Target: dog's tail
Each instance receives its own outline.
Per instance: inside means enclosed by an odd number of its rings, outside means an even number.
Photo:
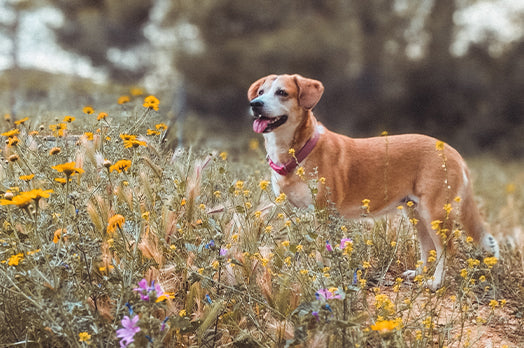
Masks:
[[[496,257],[500,259],[500,251],[498,243],[489,231],[483,221],[476,203],[471,185],[468,185],[464,196],[461,201],[461,222],[467,234],[471,238],[486,251]]]

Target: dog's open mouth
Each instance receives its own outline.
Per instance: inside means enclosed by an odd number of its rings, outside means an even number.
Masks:
[[[257,133],[266,133],[270,132],[278,127],[282,125],[286,122],[288,118],[286,115],[275,117],[270,118],[260,115],[255,117],[253,124],[253,130]]]

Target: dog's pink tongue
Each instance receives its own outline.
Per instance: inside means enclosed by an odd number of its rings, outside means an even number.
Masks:
[[[264,119],[258,118],[260,119],[255,119],[253,123],[253,130],[257,133],[263,133],[264,131],[267,127],[270,122],[270,120],[268,119]]]

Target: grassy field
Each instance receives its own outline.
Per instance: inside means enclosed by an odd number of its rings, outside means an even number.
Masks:
[[[502,248],[501,261],[480,253],[459,227],[450,234],[458,252],[447,260],[447,278],[443,289],[433,292],[424,287],[424,280],[431,276],[431,269],[411,282],[400,279],[401,272],[418,264],[418,247],[408,206],[399,207],[399,213],[382,220],[345,221],[329,210],[299,211],[288,204],[285,195],[275,196],[271,190],[261,139],[244,135],[233,142],[225,129],[202,127],[198,119],[187,122],[186,136],[192,146],[172,152],[162,140],[165,131],[165,113],[157,110],[157,100],[135,92],[104,109],[79,105],[70,115],[40,112],[14,123],[6,114],[1,133],[6,146],[2,149],[0,217],[0,347],[62,347],[89,346],[184,347],[293,347],[524,347],[524,273],[523,269],[524,233],[524,163],[502,163],[488,157],[469,160],[480,208]],[[323,178],[309,177],[309,184],[313,194]]]

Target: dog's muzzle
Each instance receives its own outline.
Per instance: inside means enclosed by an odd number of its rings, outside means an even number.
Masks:
[[[250,103],[252,110],[254,119],[253,126],[253,130],[257,133],[267,133],[275,129],[285,123],[288,119],[287,115],[283,115],[275,117],[265,115],[264,110],[264,102],[258,98],[254,98]]]

